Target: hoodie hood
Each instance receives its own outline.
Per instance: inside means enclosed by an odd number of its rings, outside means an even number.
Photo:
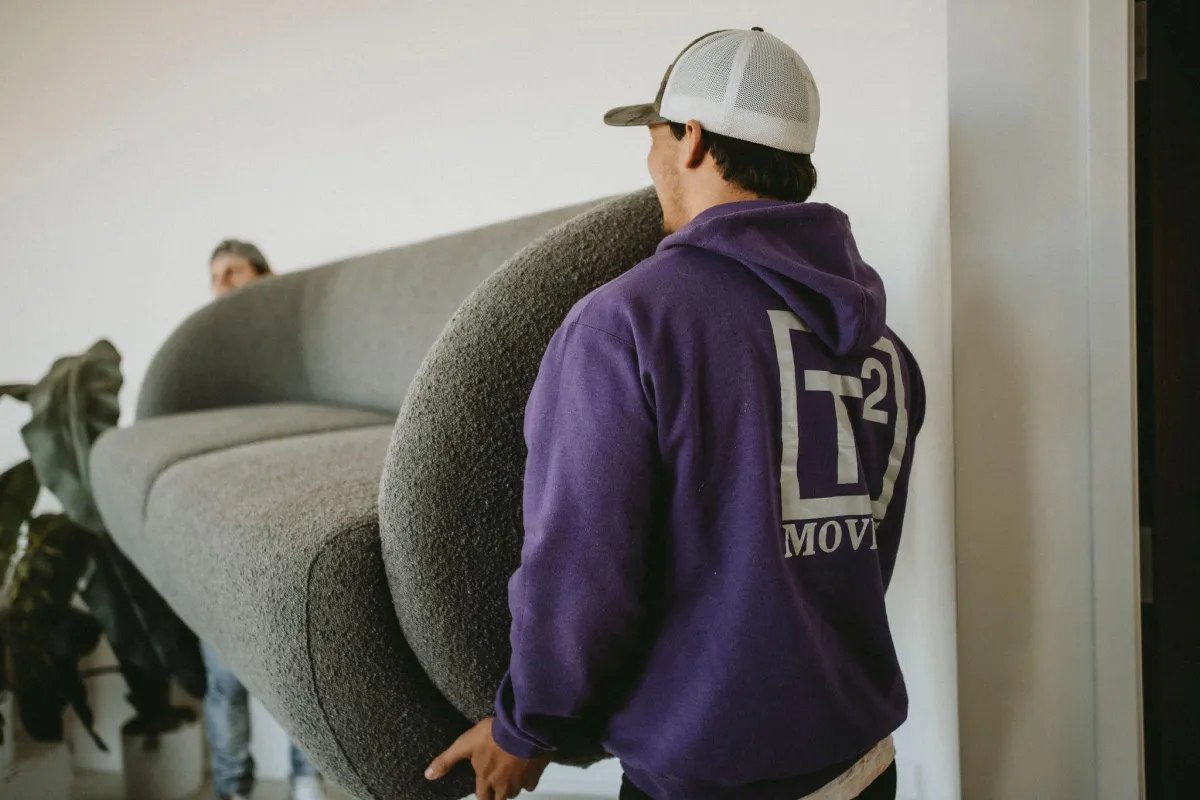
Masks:
[[[736,260],[755,273],[778,294],[783,302],[837,355],[856,354],[874,345],[886,330],[886,294],[880,277],[860,256],[847,215],[826,204],[771,201],[743,201],[710,208],[659,244],[659,253],[677,247],[697,247]]]

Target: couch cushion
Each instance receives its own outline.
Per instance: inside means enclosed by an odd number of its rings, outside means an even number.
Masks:
[[[652,254],[662,235],[661,210],[651,189],[602,203],[549,233],[519,253],[477,289],[449,323],[414,379],[395,428],[380,497],[383,552],[397,612],[409,643],[436,684],[461,713],[476,719],[491,713],[494,696],[509,660],[507,581],[518,564],[523,536],[521,505],[525,450],[522,434],[523,411],[549,339],[577,300]],[[448,613],[448,609],[465,608],[470,613]]]
[[[95,496],[107,527],[115,533],[140,534],[148,494],[156,479],[171,465],[200,455],[242,445],[310,433],[357,428],[392,423],[392,417],[372,412],[302,404],[277,404],[224,409],[176,415],[143,421],[132,427],[111,430],[98,441],[91,455],[91,477]]]
[[[292,436],[200,454],[176,462],[161,473],[150,491],[142,528],[113,530],[118,542],[183,619],[213,645],[240,678],[310,755],[316,765],[358,797],[438,797],[420,775],[427,761],[462,732],[467,723],[433,687],[407,645],[394,614],[379,549],[376,503],[382,463],[391,431],[391,425]],[[168,430],[172,424],[189,425],[186,418],[134,425],[147,453],[153,451],[150,432],[184,438],[184,430]],[[461,773],[441,796],[464,796],[471,786]]]

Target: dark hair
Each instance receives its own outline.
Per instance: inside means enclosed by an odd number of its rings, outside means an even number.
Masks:
[[[258,247],[251,243],[235,239],[228,239],[219,243],[210,257],[210,266],[219,256],[227,254],[243,258],[249,262],[256,274],[260,276],[270,274],[271,270],[268,262]]]
[[[718,169],[725,180],[747,191],[764,198],[794,202],[804,202],[810,197],[817,185],[817,172],[809,154],[792,153],[702,130],[701,144],[703,151],[711,154]],[[682,140],[686,132],[686,126],[679,123],[669,123],[676,140]]]

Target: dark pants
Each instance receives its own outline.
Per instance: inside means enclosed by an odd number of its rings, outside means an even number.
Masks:
[[[895,800],[897,788],[897,771],[894,763],[862,793],[858,796],[858,800]],[[651,797],[636,787],[626,778],[623,782],[619,800],[654,800]]]

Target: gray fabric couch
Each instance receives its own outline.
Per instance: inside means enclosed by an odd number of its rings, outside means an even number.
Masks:
[[[420,776],[427,762],[488,710],[508,658],[506,582],[520,559],[523,408],[549,337],[575,301],[652,253],[661,235],[661,215],[652,192],[644,191],[595,205],[563,209],[263,281],[203,309],[182,324],[156,355],[142,385],[136,425],[104,435],[93,451],[91,473],[98,506],[117,543],[188,624],[217,650],[326,774],[360,798],[463,797],[474,788],[468,769],[433,787]]]

